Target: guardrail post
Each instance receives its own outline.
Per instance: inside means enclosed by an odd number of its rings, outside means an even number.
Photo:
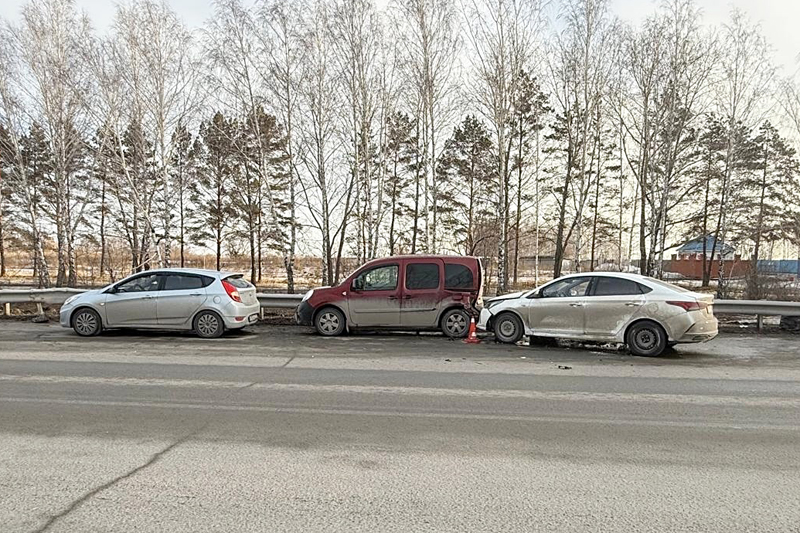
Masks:
[[[757,316],[757,332],[761,332],[763,325],[763,315],[759,314]]]
[[[4,304],[4,313],[6,316],[10,316],[10,308],[11,310],[10,303],[8,303],[8,302]]]

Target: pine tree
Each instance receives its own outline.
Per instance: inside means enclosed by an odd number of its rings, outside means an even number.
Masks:
[[[744,206],[745,222],[742,228],[745,237],[753,243],[753,248],[747,286],[747,298],[752,299],[764,298],[763,278],[758,269],[758,264],[764,243],[775,242],[786,236],[785,221],[793,219],[792,204],[787,202],[786,192],[797,187],[798,163],[795,150],[789,146],[787,142],[770,122],[766,121],[760,127],[752,145],[758,167],[752,172],[747,174],[740,184],[747,192],[746,196],[747,200]]]
[[[401,112],[394,112],[387,117],[385,156],[386,178],[383,183],[384,191],[384,206],[388,214],[388,231],[387,242],[389,255],[393,255],[410,244],[411,238],[406,229],[407,225],[407,219],[412,211],[407,202],[411,200],[408,190],[413,186],[418,145],[418,141],[415,135],[415,124],[409,116]]]
[[[227,119],[222,113],[218,112],[209,120],[200,124],[199,137],[202,144],[198,146],[197,154],[199,167],[197,178],[191,185],[192,217],[193,221],[192,234],[195,244],[202,245],[210,241],[214,246],[216,270],[221,270],[222,247],[234,222],[233,196],[229,188],[234,181],[239,181],[241,169],[239,163],[236,145],[236,140],[238,125],[236,119]]]
[[[503,222],[498,218],[496,189],[499,185],[496,164],[493,153],[494,147],[491,137],[485,125],[471,114],[455,129],[453,135],[446,143],[438,170],[441,183],[448,186],[440,188],[440,222],[445,230],[453,237],[454,244],[463,253],[469,255],[474,254],[478,245],[487,239],[496,244],[498,224]]]

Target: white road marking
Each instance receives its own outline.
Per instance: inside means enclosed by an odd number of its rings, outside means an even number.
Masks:
[[[800,398],[761,396],[738,396],[679,394],[575,392],[522,390],[514,389],[467,389],[400,386],[334,385],[296,383],[261,383],[249,381],[194,380],[190,379],[121,378],[45,375],[22,375],[0,374],[0,383],[83,384],[89,385],[235,389],[244,387],[266,391],[315,393],[334,393],[413,396],[487,398],[593,402],[602,401],[625,403],[661,403],[718,406],[734,406],[800,408]]]
[[[2,401],[18,403],[39,403],[63,405],[82,405],[91,406],[210,410],[300,414],[312,414],[423,418],[451,419],[495,420],[529,422],[549,422],[582,423],[606,425],[622,425],[666,427],[688,427],[704,429],[731,429],[800,431],[800,425],[748,424],[731,424],[706,421],[694,422],[679,420],[664,420],[626,419],[618,417],[611,419],[537,415],[510,415],[490,413],[405,411],[378,409],[297,407],[291,406],[235,405],[220,405],[178,402],[94,400],[32,398],[18,397],[4,397]]]

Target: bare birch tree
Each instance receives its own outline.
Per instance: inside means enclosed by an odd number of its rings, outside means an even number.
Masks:
[[[405,89],[410,105],[407,111],[414,118],[419,130],[416,136],[420,145],[415,186],[416,191],[411,249],[413,254],[419,248],[418,237],[422,231],[421,220],[424,216],[425,249],[434,254],[439,248],[438,224],[440,188],[436,170],[438,166],[442,148],[447,137],[447,128],[452,127],[455,117],[454,108],[459,96],[457,75],[459,71],[458,56],[462,45],[459,35],[460,26],[453,0],[398,0],[395,4],[401,36],[403,74],[405,81]],[[420,187],[424,196],[420,199]]]
[[[512,166],[510,162],[512,147],[514,141],[513,126],[514,105],[525,72],[538,70],[532,63],[535,57],[541,20],[541,6],[538,0],[473,0],[465,9],[465,15],[471,47],[471,55],[476,78],[473,92],[476,100],[493,131],[495,148],[497,154],[498,196],[497,200],[499,236],[497,254],[498,291],[505,291],[508,287],[508,266],[510,211],[509,204]]]
[[[127,6],[118,8],[117,25],[127,51],[127,58],[138,71],[136,79],[127,80],[137,108],[141,109],[142,123],[153,138],[157,183],[159,229],[161,234],[156,237],[156,244],[161,256],[161,264],[168,267],[171,263],[171,256],[174,210],[172,183],[174,152],[173,134],[180,124],[189,121],[197,104],[196,83],[198,68],[193,52],[191,35],[177,15],[164,4],[150,0],[139,0]]]

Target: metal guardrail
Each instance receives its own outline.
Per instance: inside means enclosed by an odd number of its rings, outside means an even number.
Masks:
[[[714,314],[739,314],[773,316],[800,316],[800,302],[771,301],[757,300],[714,300]],[[65,288],[54,288],[52,289],[12,289],[0,290],[0,304],[33,303],[56,305],[62,304],[68,297],[85,292],[81,289]],[[257,296],[262,308],[273,309],[292,309],[300,303],[302,298],[302,294],[277,294],[259,293]]]
[[[257,296],[262,308],[277,309],[292,309],[296,307],[300,304],[303,296],[302,294],[276,294],[258,293]]]
[[[800,302],[777,301],[755,300],[715,300],[713,303],[713,309],[715,314],[739,314],[752,315],[775,316],[800,316]]]
[[[55,305],[61,305],[68,297],[85,292],[83,289],[65,288],[52,288],[50,289],[6,289],[0,290],[0,303],[4,304],[9,303],[13,304],[18,303],[35,303]]]
[[[8,289],[0,290],[0,304],[6,304],[35,303],[53,305],[61,305],[68,297],[86,292],[82,289],[66,288],[53,288],[49,289]],[[278,294],[258,293],[257,296],[262,308],[275,309],[291,309],[295,307],[301,302],[303,294]]]

